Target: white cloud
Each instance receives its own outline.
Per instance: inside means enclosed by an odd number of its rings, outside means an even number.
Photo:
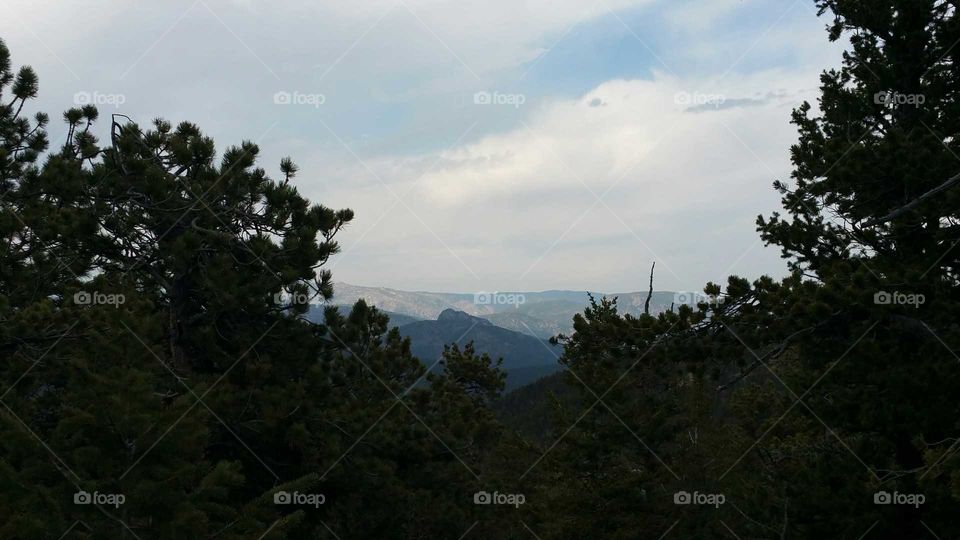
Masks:
[[[743,0],[688,0],[670,3],[665,12],[665,18],[672,30],[683,32],[687,34],[699,33],[726,23],[725,18],[736,11],[742,9],[749,9],[753,7]]]
[[[392,266],[400,258],[396,278],[410,288],[428,288],[432,280],[457,279],[500,290],[575,286],[591,281],[603,281],[619,289],[642,288],[637,272],[656,258],[661,269],[659,287],[688,289],[736,272],[746,275],[783,272],[775,251],[758,254],[753,219],[759,213],[776,209],[778,197],[769,186],[774,179],[789,177],[788,149],[797,136],[789,121],[791,108],[811,97],[816,70],[788,73],[776,70],[728,80],[716,88],[701,80],[683,80],[659,72],[653,81],[619,80],[606,82],[578,99],[552,101],[531,114],[523,126],[433,155],[372,161],[370,165],[398,195],[410,190],[399,205],[387,188],[375,185],[352,199],[363,202],[355,228],[346,235],[344,246],[351,246],[389,208],[393,208],[337,265],[344,281],[375,282],[374,260]],[[677,94],[718,94],[737,105],[695,113],[676,101]],[[411,261],[404,254],[391,255],[393,246],[418,246],[418,260],[435,261],[416,272],[399,276]],[[347,187],[333,199],[348,201],[353,188]],[[439,164],[415,183],[430,161]],[[751,254],[736,265],[741,255],[752,247]],[[605,106],[590,106],[598,98]],[[355,177],[370,176],[358,169]]]
[[[345,252],[335,259],[337,279],[361,284],[437,290],[491,290],[569,288],[641,289],[650,261],[659,259],[658,288],[690,289],[733,272],[751,276],[782,271],[776,252],[755,247],[754,216],[778,206],[770,182],[789,173],[788,149],[796,134],[788,123],[790,108],[815,92],[819,70],[836,61],[835,47],[827,46],[819,22],[799,4],[767,34],[745,33],[731,37],[727,21],[754,13],[755,4],[730,0],[604,0],[598,3],[539,0],[389,0],[343,1],[190,0],[150,3],[98,0],[84,4],[7,0],[12,16],[0,18],[0,34],[12,48],[15,62],[33,64],[42,78],[40,108],[57,117],[78,90],[125,94],[125,113],[144,123],[155,116],[195,121],[223,147],[246,138],[262,142],[265,168],[274,172],[280,156],[292,155],[301,166],[300,189],[323,205],[355,208],[358,220],[341,237]],[[614,18],[592,31],[619,32],[630,45],[642,25],[626,15],[657,11],[645,23],[677,34],[643,35],[645,46],[597,59],[598,64],[622,61],[621,55],[657,50],[642,62],[657,70],[650,79],[609,80],[572,99],[567,88],[545,76],[520,108],[473,105],[470,99],[476,90],[513,89],[530,62],[551,54],[550,61],[562,61],[562,50],[549,48],[575,23],[586,27],[609,14],[609,7],[635,26],[629,32]],[[278,90],[324,93],[327,102],[322,109],[273,106],[271,96]],[[687,110],[705,96],[723,96],[723,104],[706,100],[696,113]],[[780,9],[763,12],[773,23]],[[714,31],[721,26],[726,33],[720,41]],[[355,151],[378,176],[357,161]]]
[[[260,57],[273,71],[318,69],[322,72],[335,64],[347,71],[369,67],[408,70],[415,66],[456,60],[478,75],[523,64],[547,50],[543,47],[575,24],[619,10],[649,4],[653,0],[606,0],[600,3],[498,0],[464,0],[456,2],[431,0],[295,1],[253,0],[181,0],[158,3],[130,3],[123,0],[100,0],[75,6],[57,2],[35,2],[28,0],[9,0],[7,8],[12,14],[1,27],[5,38],[28,44],[40,44],[59,56],[85,79],[88,61],[79,54],[76,45],[82,43],[88,51],[98,48],[116,62],[108,66],[118,77],[147,52],[143,60],[146,70],[185,38],[191,41],[197,54],[213,43],[227,43],[258,72],[261,68],[252,54]],[[386,54],[400,62],[376,62]],[[206,30],[182,32],[195,23]]]

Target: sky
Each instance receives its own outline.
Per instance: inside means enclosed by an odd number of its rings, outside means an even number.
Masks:
[[[656,262],[656,290],[700,290],[707,281],[724,283],[727,276],[785,275],[786,265],[776,248],[762,246],[755,229],[756,217],[779,209],[773,180],[790,180],[789,148],[797,138],[789,113],[806,99],[816,107],[820,72],[839,65],[843,44],[830,43],[812,0],[169,0],[162,2],[1,0],[0,35],[11,50],[15,65],[30,64],[40,75],[40,95],[32,107],[54,117],[75,104],[95,103],[103,117],[96,134],[108,141],[110,114],[125,114],[143,126],[156,117],[196,123],[224,149],[248,139],[260,145],[261,166],[278,178],[280,158],[290,155],[300,168],[295,185],[311,200],[333,208],[353,208],[357,218],[337,237],[343,250],[328,263],[336,280],[359,285],[448,292],[570,290],[617,292],[645,290],[651,263]],[[65,127],[53,121],[49,131],[55,148],[63,141]]]

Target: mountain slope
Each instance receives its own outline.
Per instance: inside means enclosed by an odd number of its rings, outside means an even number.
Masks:
[[[561,352],[560,348],[535,337],[496,326],[486,319],[475,317],[461,311],[447,309],[440,314],[437,320],[423,320],[400,326],[399,330],[402,335],[410,338],[413,353],[429,367],[434,365],[441,357],[445,345],[456,343],[461,347],[472,340],[477,351],[488,354],[493,358],[503,358],[502,367],[507,374],[507,387],[512,389],[559,370],[557,358]]]
[[[393,289],[376,287],[362,287],[339,282],[334,285],[334,292],[333,303],[343,305],[352,305],[359,299],[365,299],[369,305],[373,305],[382,310],[405,314],[421,319],[435,319],[443,310],[451,308],[474,314],[486,311],[475,311],[473,294],[439,293],[402,291]]]
[[[497,326],[525,334],[542,339],[548,339],[560,333],[568,331],[567,325],[562,325],[558,322],[554,320],[545,320],[531,316],[518,310],[491,314],[479,315],[483,318],[491,322]]]

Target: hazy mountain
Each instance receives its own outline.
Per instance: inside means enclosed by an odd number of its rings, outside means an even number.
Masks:
[[[569,330],[566,326],[555,320],[545,320],[534,317],[520,311],[510,311],[501,313],[489,314],[479,316],[498,326],[504,328],[519,332],[543,339],[547,339],[560,333]]]
[[[409,315],[421,319],[436,319],[440,313],[446,309],[451,308],[473,314],[488,313],[493,312],[475,309],[474,294],[460,294],[404,291],[377,287],[362,287],[339,282],[334,285],[334,291],[333,304],[352,305],[359,299],[363,298],[370,304],[382,310]]]
[[[424,319],[434,319],[446,309],[453,309],[488,319],[498,326],[540,338],[546,338],[561,333],[569,333],[572,328],[572,319],[575,314],[583,311],[589,304],[589,293],[585,291],[554,290],[534,292],[490,293],[448,293],[405,291],[378,287],[365,287],[342,283],[335,283],[333,303],[351,305],[360,297],[383,310]],[[655,314],[668,309],[676,301],[693,302],[693,294],[655,291],[651,299],[650,311]],[[637,315],[642,312],[648,292],[606,293],[617,297],[621,312]],[[592,293],[596,299],[605,293]]]
[[[392,326],[398,326],[402,335],[410,337],[413,352],[429,367],[439,359],[445,345],[456,343],[463,345],[472,340],[477,351],[504,359],[503,369],[508,373],[508,390],[537,380],[556,371],[558,367],[556,358],[562,353],[562,348],[549,345],[547,339],[558,334],[571,332],[573,316],[583,311],[589,304],[590,292],[555,290],[536,292],[490,293],[444,293],[417,291],[406,291],[377,287],[365,287],[336,282],[332,302],[341,305],[342,311],[361,298],[389,315]],[[637,315],[642,313],[647,292],[606,294],[617,297],[621,312]],[[692,303],[693,295],[654,291],[650,306],[651,314],[667,310],[677,299]],[[600,298],[604,293],[592,293],[595,298]]]
[[[558,370],[557,358],[561,352],[560,347],[551,345],[544,340],[522,333],[499,327],[484,319],[451,309],[441,312],[436,320],[424,320],[410,323],[399,327],[400,334],[410,338],[413,353],[429,367],[434,365],[441,357],[445,345],[456,343],[462,346],[471,341],[478,352],[485,352],[493,358],[503,358],[502,368],[507,374],[507,387],[511,389],[533,381]]]

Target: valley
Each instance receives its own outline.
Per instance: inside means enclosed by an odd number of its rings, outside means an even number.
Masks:
[[[477,352],[504,359],[501,369],[507,374],[506,393],[562,370],[558,360],[563,348],[549,343],[549,339],[559,334],[571,334],[573,317],[589,306],[590,296],[601,298],[605,293],[559,290],[535,292],[487,293],[450,293],[419,291],[404,291],[390,288],[358,286],[346,283],[336,283],[331,303],[346,314],[355,302],[362,299],[389,315],[391,327],[396,326],[402,335],[410,339],[413,354],[429,368],[437,369],[444,347],[455,343],[461,347],[472,341]],[[651,315],[667,310],[678,302],[691,304],[695,294],[664,291],[653,291],[650,303]],[[643,312],[648,292],[606,293],[617,300],[623,314],[638,315]],[[307,318],[315,322],[322,320],[322,305],[312,306]],[[515,303],[497,303],[501,299],[512,299]]]

